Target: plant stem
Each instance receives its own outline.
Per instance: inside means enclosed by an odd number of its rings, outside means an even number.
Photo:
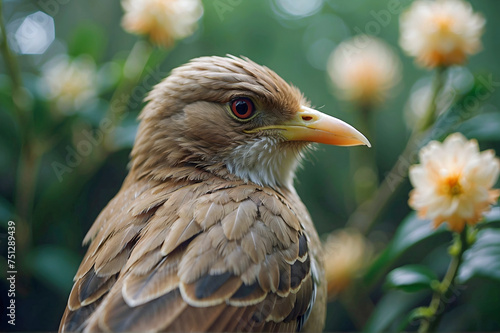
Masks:
[[[429,105],[419,125],[415,127],[403,151],[398,158],[396,162],[379,187],[373,194],[370,199],[362,203],[351,215],[347,225],[356,228],[365,234],[369,233],[388,207],[392,200],[402,187],[407,176],[410,165],[417,162],[417,152],[420,147],[420,143],[425,133],[434,123],[436,119],[437,102],[437,98],[444,85],[445,79],[446,68],[442,67],[437,69],[433,84],[433,91]]]
[[[3,2],[0,0],[0,48],[11,82],[12,96],[12,100],[19,127],[21,142],[21,151],[19,156],[18,171],[16,176],[15,201],[15,208],[19,218],[18,223],[20,231],[19,246],[23,252],[31,243],[31,216],[35,189],[36,187],[39,159],[40,155],[34,139],[32,109],[29,103],[26,103],[26,92],[22,82],[21,74],[16,56],[12,52],[8,42],[5,25],[3,18]]]
[[[17,59],[13,56],[11,51],[8,45],[8,41],[5,26],[3,19],[3,1],[0,1],[0,31],[1,35],[0,44],[1,51],[7,66],[6,68],[13,83],[13,86],[17,87],[21,87],[21,76],[18,70]]]
[[[438,289],[434,293],[430,305],[425,312],[429,314],[422,319],[418,331],[420,333],[429,332],[433,332],[439,323],[448,302],[447,301],[450,293],[455,285],[455,279],[462,261],[464,252],[468,249],[469,245],[467,239],[467,228],[466,226],[460,234],[455,234],[455,239],[452,247],[457,247],[459,249],[457,253],[452,254],[452,259],[445,275]]]
[[[418,131],[422,132],[426,131],[429,127],[433,125],[437,117],[436,110],[437,112],[437,98],[444,85],[445,81],[445,67],[437,67],[435,75],[432,85],[432,95],[426,112],[423,116],[418,127]]]
[[[351,157],[352,173],[356,200],[357,204],[361,204],[370,198],[376,190],[379,184],[376,162],[375,150],[373,149],[358,149],[352,150],[350,155]],[[373,138],[371,134],[373,126],[373,107],[369,104],[362,104],[358,106],[357,114],[358,116],[357,126],[361,132],[365,134],[372,141],[372,145],[374,145]]]
[[[21,130],[25,130],[24,126],[32,122],[31,110],[23,100],[25,93],[23,86],[21,74],[16,56],[12,52],[8,42],[5,25],[3,18],[3,2],[0,0],[0,50],[2,54],[11,83],[12,89],[12,96],[13,104],[16,110],[16,115],[21,126]]]

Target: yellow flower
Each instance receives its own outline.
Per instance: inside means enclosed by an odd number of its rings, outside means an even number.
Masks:
[[[125,30],[131,33],[144,35],[148,35],[152,42],[161,46],[168,47],[176,40],[184,38],[193,34],[197,26],[197,22],[203,12],[203,8],[200,0],[122,0],[122,5],[125,11],[122,23]]]
[[[450,229],[457,232],[461,232],[466,224],[474,225],[481,219],[483,212],[488,211],[491,205],[496,202],[500,194],[500,190],[492,189],[498,178],[500,167],[500,161],[496,158],[493,150],[488,150],[480,153],[477,141],[473,140],[468,141],[461,133],[454,133],[446,138],[443,143],[432,141],[420,151],[420,164],[411,166],[409,173],[410,180],[414,187],[410,194],[409,205],[418,212],[420,217],[433,220],[435,228],[443,223],[448,222]]]
[[[424,67],[432,68],[440,66],[447,66],[464,63],[467,56],[477,53],[482,47],[480,38],[483,33],[485,21],[482,15],[475,13],[469,3],[461,0],[441,0],[435,1],[419,0],[414,2],[408,10],[400,16],[400,45],[409,55],[415,57],[418,64]]]
[[[45,93],[48,98],[54,101],[57,111],[68,114],[78,111],[92,100],[96,98],[97,94],[96,86],[97,84],[97,74],[95,64],[91,58],[82,56],[72,60],[65,56],[60,56],[45,65],[42,75],[41,82],[41,88]]]
[[[327,70],[332,81],[339,90],[339,97],[350,100],[369,105],[381,102],[385,99],[389,90],[400,80],[401,74],[401,65],[399,59],[389,47],[382,41],[378,39],[364,35],[359,35],[347,41],[342,42],[332,53],[329,58]]]
[[[350,284],[366,266],[371,258],[372,250],[371,246],[361,234],[352,230],[340,230],[330,235],[325,244],[325,266],[327,282],[328,295],[329,299],[347,288]]]

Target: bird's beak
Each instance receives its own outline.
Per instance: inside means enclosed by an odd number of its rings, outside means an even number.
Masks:
[[[255,132],[265,130],[280,130],[283,137],[289,141],[301,141],[314,142],[340,146],[348,146],[365,145],[371,148],[371,145],[367,138],[352,126],[338,119],[305,106],[301,106],[300,110],[296,114],[294,118],[280,125],[268,126],[255,129],[248,132]]]

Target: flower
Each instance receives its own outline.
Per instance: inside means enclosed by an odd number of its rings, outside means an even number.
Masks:
[[[372,250],[371,246],[361,234],[353,230],[346,229],[337,231],[329,236],[325,244],[325,266],[327,283],[328,297],[331,298],[347,288],[353,280],[369,262],[371,258]]]
[[[461,133],[454,133],[446,138],[443,144],[433,140],[419,152],[420,164],[411,166],[409,173],[410,180],[414,187],[410,194],[409,204],[413,209],[417,210],[420,217],[432,219],[435,227],[447,221],[450,229],[457,232],[461,232],[466,224],[474,225],[481,219],[482,213],[489,210],[491,204],[496,202],[500,194],[500,190],[492,188],[498,179],[500,167],[500,161],[496,158],[493,150],[488,150],[480,153],[476,139],[468,141]]]
[[[399,59],[389,47],[389,46],[382,41],[378,39],[364,35],[359,35],[347,41],[342,42],[332,53],[329,58],[327,70],[332,81],[339,90],[341,98],[358,102],[362,104],[369,105],[382,101],[386,97],[388,92],[401,78],[401,65]]]
[[[475,13],[469,3],[461,0],[441,0],[435,1],[419,0],[414,2],[406,12],[400,16],[400,45],[409,55],[415,57],[418,64],[424,67],[432,68],[440,66],[447,66],[464,63],[467,55],[476,54],[482,47],[480,38],[484,30],[485,20],[481,14]]]
[[[122,0],[122,5],[125,11],[122,23],[125,30],[131,33],[148,35],[152,42],[161,46],[168,47],[172,44],[174,40],[185,38],[193,34],[197,26],[197,22],[203,12],[203,8],[200,0]]]
[[[82,56],[72,60],[66,56],[60,56],[47,63],[42,71],[41,88],[48,98],[54,101],[57,110],[63,113],[69,114],[77,111],[90,101],[96,98],[97,94],[96,88],[97,82],[97,74],[95,64],[91,58]]]

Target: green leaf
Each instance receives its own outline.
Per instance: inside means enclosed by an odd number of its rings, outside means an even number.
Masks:
[[[437,230],[433,228],[431,221],[419,218],[413,211],[402,223],[396,232],[392,241],[391,252],[395,255],[399,255],[410,247],[427,238],[440,232],[446,231],[443,227]]]
[[[421,265],[407,265],[395,269],[388,274],[386,280],[386,287],[398,289],[408,292],[413,292],[425,289],[432,289],[432,285],[434,281],[437,281],[437,277],[430,269],[425,266]]]
[[[498,206],[494,206],[490,211],[485,214],[483,220],[480,225],[483,226],[487,226],[484,224],[490,224],[495,223],[495,224],[500,222],[500,207]]]
[[[481,74],[477,74],[474,78],[474,83],[469,90],[463,93],[442,116],[438,118],[427,138],[423,140],[422,144],[426,143],[430,140],[437,140],[441,141],[450,134],[454,132],[462,132],[469,137],[481,137],[481,140],[486,140],[489,135],[498,136],[497,130],[498,126],[488,127],[485,137],[481,135],[485,121],[492,121],[492,119],[478,118],[478,115],[483,116],[487,113],[481,114],[485,109],[481,107],[492,95],[488,94],[482,98],[478,98],[477,93],[480,90],[485,88],[485,76]],[[465,126],[469,121],[473,121]],[[473,105],[470,101],[474,101]]]
[[[500,228],[500,207],[498,206],[493,206],[490,211],[484,214],[483,220],[479,223],[475,229],[472,229],[477,231],[486,228]]]
[[[463,133],[467,136],[478,140],[493,141],[500,141],[500,113],[496,112],[492,112],[490,113],[480,114],[464,122],[458,127],[458,131]]]
[[[406,326],[412,322],[412,318],[409,318],[408,312],[422,302],[425,297],[428,297],[428,292],[419,292],[410,294],[397,290],[391,290],[384,295],[377,304],[376,307],[363,330],[363,332],[369,333],[374,332],[402,332]]]
[[[412,212],[402,222],[396,232],[392,241],[374,262],[368,270],[364,279],[366,284],[371,284],[377,280],[383,272],[389,268],[392,263],[411,247],[428,238],[442,233],[446,231],[446,227],[441,227],[437,229],[433,229],[431,221],[418,218],[417,213]]]
[[[464,257],[458,273],[458,279],[461,283],[465,283],[474,277],[484,277],[493,279],[500,282],[500,230],[496,229],[486,228],[479,231],[477,235],[477,239],[473,246],[469,250],[464,253]]]

